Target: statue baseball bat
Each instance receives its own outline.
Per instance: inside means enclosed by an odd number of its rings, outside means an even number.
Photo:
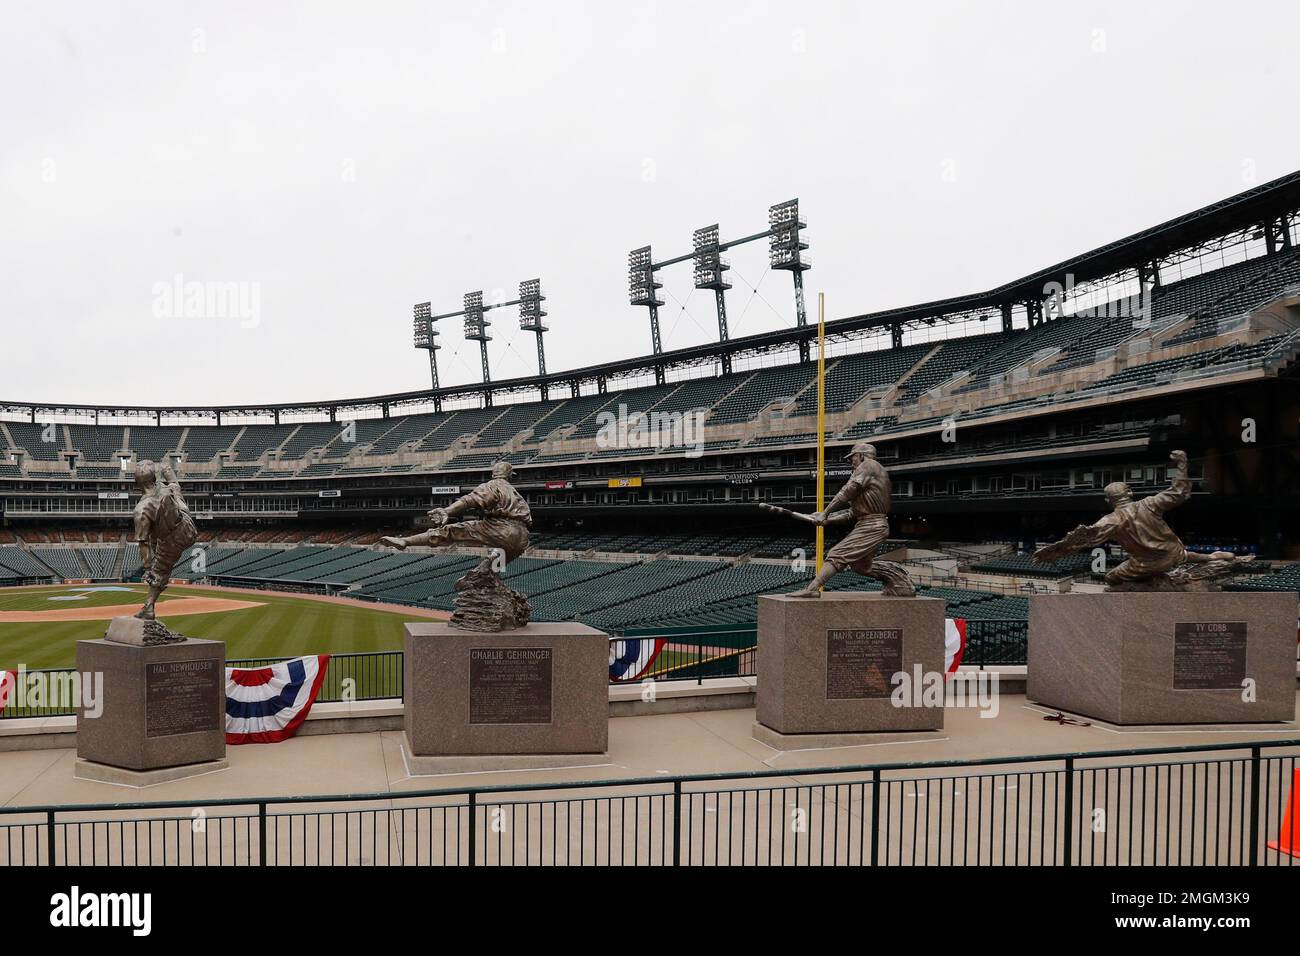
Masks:
[[[760,502],[759,507],[764,510],[782,514],[814,525],[817,523],[808,515],[800,513],[778,506],[765,502]]]

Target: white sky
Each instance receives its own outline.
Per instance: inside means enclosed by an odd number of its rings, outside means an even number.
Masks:
[[[374,2],[2,2],[0,67],[0,400],[172,404],[315,400],[428,387],[427,358],[410,346],[412,303],[431,299],[436,311],[456,311],[466,290],[514,297],[518,281],[540,276],[549,301],[548,363],[552,371],[648,352],[647,311],[626,305],[626,251],[649,242],[659,258],[689,251],[692,229],[719,221],[725,238],[765,229],[767,205],[798,195],[810,228],[809,305],[824,290],[830,318],[988,288],[1300,167],[1294,64],[1300,5],[1258,2],[897,4],[756,2],[428,3]],[[794,325],[788,275],[768,273],[763,243],[732,254],[738,276],[728,301],[733,336]],[[259,291],[260,319],[155,317],[154,284],[187,281],[240,281]],[[668,304],[661,312],[666,349],[716,337],[711,292],[692,292],[688,264],[668,272]],[[535,349],[512,309],[494,313],[493,378],[533,373]],[[444,322],[443,383],[478,381],[477,346]]]

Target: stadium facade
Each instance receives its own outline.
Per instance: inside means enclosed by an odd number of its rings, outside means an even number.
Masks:
[[[1122,478],[1140,494],[1163,487],[1169,448],[1190,450],[1198,495],[1180,519],[1217,542],[1249,543],[1267,557],[1288,557],[1284,542],[1297,540],[1295,489],[1300,478],[1296,362],[1300,349],[1300,173],[1295,173],[982,293],[827,322],[826,440],[832,464],[856,440],[872,439],[895,479],[895,534],[934,541],[1032,540],[1052,536],[1097,511],[1103,486]],[[810,509],[815,485],[817,399],[814,325],[797,327],[539,376],[370,397],[276,405],[96,407],[64,403],[0,401],[0,514],[8,541],[24,529],[125,531],[135,495],[125,475],[136,459],[174,460],[200,524],[212,527],[397,528],[483,478],[498,458],[511,461],[542,533],[630,534],[689,528],[701,542],[740,535],[758,554],[789,531],[760,513],[760,500]]]

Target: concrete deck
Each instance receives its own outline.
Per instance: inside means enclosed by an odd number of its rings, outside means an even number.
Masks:
[[[524,783],[556,783],[680,774],[788,770],[793,781],[809,768],[891,762],[963,759],[1300,738],[1300,723],[1196,727],[1118,728],[1098,723],[1081,727],[1043,719],[1051,712],[1016,695],[1002,694],[997,717],[983,718],[975,708],[949,707],[945,714],[945,729],[924,740],[824,749],[776,751],[754,739],[751,733],[755,715],[753,708],[613,718],[610,723],[608,762],[587,767],[412,776],[403,760],[400,730],[305,736],[278,744],[228,747],[229,769],[140,789],[74,778],[75,750],[51,749],[0,753],[0,802],[8,807],[351,793],[398,793],[415,790],[505,786]]]

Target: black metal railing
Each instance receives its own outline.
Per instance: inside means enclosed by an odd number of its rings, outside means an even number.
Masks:
[[[354,653],[331,654],[317,699],[321,703],[355,700],[403,699],[403,651],[381,651]],[[232,660],[227,662],[227,667],[244,668],[257,668],[292,659],[285,657]]]
[[[403,652],[399,651],[332,654],[316,701],[323,703],[350,700],[402,699],[403,695]],[[74,668],[48,668],[23,671],[29,684],[40,687],[39,693],[12,694],[0,715],[0,719],[8,719],[73,715],[76,709],[67,702],[77,699],[77,695],[62,689],[75,673]],[[286,657],[229,660],[226,666],[246,668],[262,667],[290,659]]]
[[[1300,860],[1300,812],[1287,812],[1300,797],[1300,739],[1277,741],[1034,756],[773,771],[349,795],[0,808],[0,865],[783,865],[1296,865]]]
[[[996,666],[1001,665],[1026,665],[1028,653],[1028,621],[1023,619],[990,619],[968,618],[966,622],[967,630],[967,647],[962,659],[962,665]],[[953,612],[953,617],[961,617],[960,608]]]
[[[621,638],[611,638],[611,660],[634,655],[639,649],[645,654],[647,642],[663,641],[662,645],[655,656],[640,668],[633,666],[617,681],[611,672],[611,683],[650,679],[659,680],[690,680],[700,682],[707,678],[754,676],[756,671],[757,625],[752,623],[731,626],[650,628],[628,629]]]
[[[755,676],[758,644],[756,623],[729,626],[658,628],[629,628],[622,637],[612,639],[614,657],[620,658],[629,653],[629,643],[658,639],[665,640],[665,645],[658,655],[640,674],[640,679],[701,681],[707,678],[735,676]],[[968,618],[967,623],[967,647],[962,659],[964,665],[987,666],[1025,665],[1027,661],[1028,621],[1021,619],[988,619]],[[962,617],[958,608],[952,616]]]
[[[663,638],[665,645],[645,667],[633,670],[615,683],[646,679],[699,682],[711,678],[756,676],[757,628],[753,624],[728,627],[629,630],[624,637],[610,639],[615,657],[626,655],[630,643]],[[404,698],[402,650],[332,654],[317,701],[323,703],[356,700],[400,699]],[[1020,620],[971,620],[967,620],[968,644],[962,663],[971,666],[1024,665],[1027,658],[1027,622]],[[74,675],[73,668],[48,668],[23,671],[46,691],[33,701],[25,692],[20,700],[12,696],[0,714],[1,719],[74,715],[76,709],[65,703],[75,696],[53,689]],[[228,667],[260,667],[290,659],[285,656],[229,660]]]

